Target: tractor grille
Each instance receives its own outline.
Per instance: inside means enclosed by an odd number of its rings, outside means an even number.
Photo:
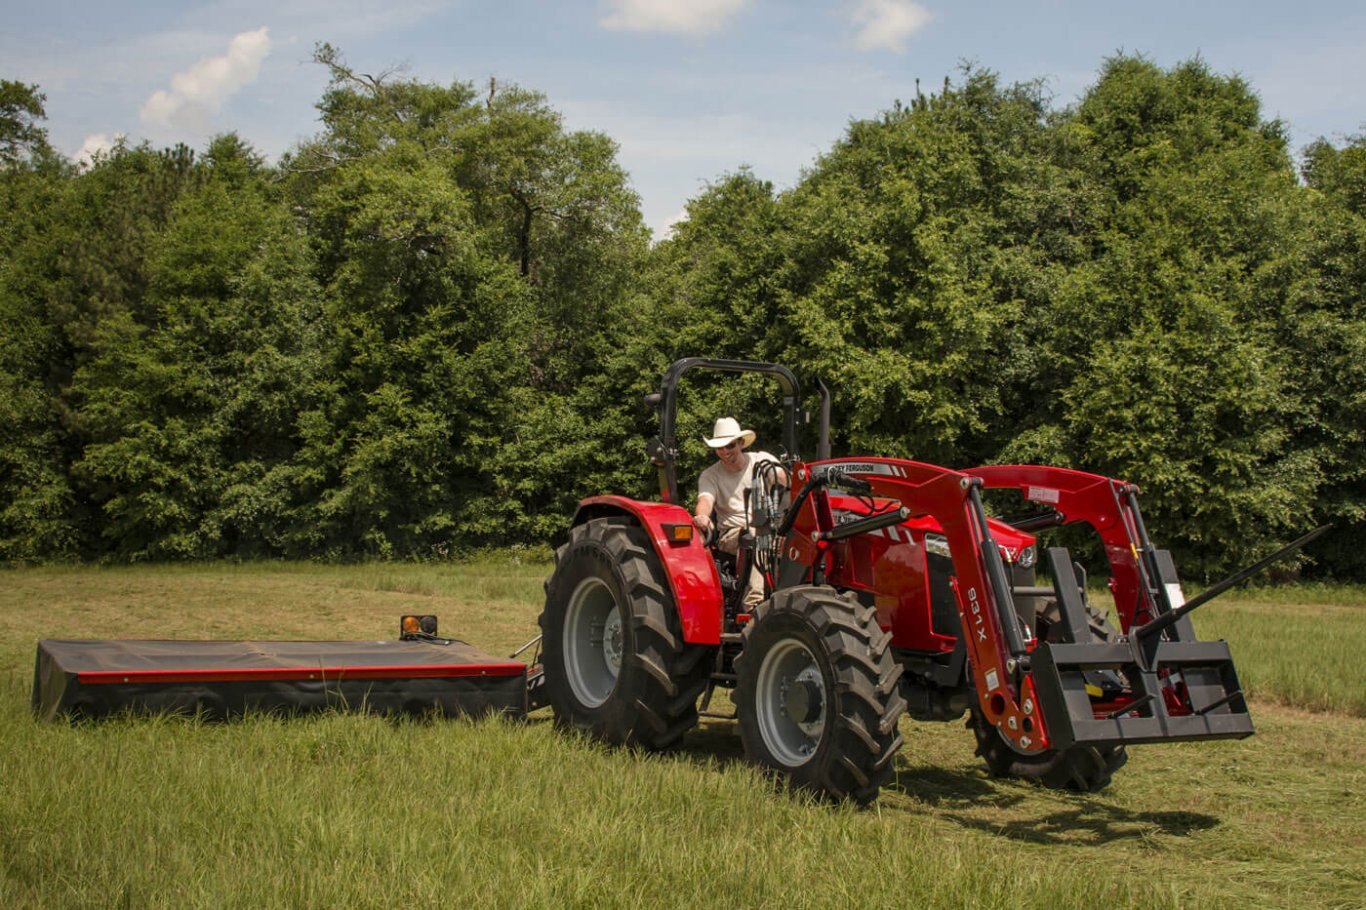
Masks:
[[[951,557],[932,552],[927,552],[927,568],[930,593],[932,628],[936,634],[955,637],[960,633],[960,625],[955,595],[952,584],[953,566]]]

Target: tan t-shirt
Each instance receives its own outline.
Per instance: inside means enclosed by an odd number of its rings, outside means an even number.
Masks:
[[[778,463],[777,459],[766,451],[745,452],[746,459],[744,469],[737,472],[730,471],[722,462],[717,461],[704,470],[699,477],[698,488],[699,497],[710,494],[714,502],[714,522],[720,529],[745,527],[745,509],[744,492],[752,487],[755,465],[762,462]]]

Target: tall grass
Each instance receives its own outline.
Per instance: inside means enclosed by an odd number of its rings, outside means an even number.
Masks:
[[[1215,601],[1193,614],[1193,622],[1201,637],[1227,639],[1244,689],[1254,697],[1315,711],[1338,711],[1366,718],[1366,678],[1362,671],[1366,664],[1366,605],[1351,605],[1328,602],[1297,602],[1278,599]]]
[[[1238,742],[1140,747],[1104,794],[1080,797],[985,777],[962,725],[906,723],[896,782],[870,812],[822,805],[784,793],[743,762],[731,722],[706,721],[674,756],[647,756],[598,746],[559,732],[540,714],[525,722],[405,720],[339,715],[212,724],[181,718],[123,718],[100,724],[40,724],[28,712],[34,643],[40,636],[392,637],[398,613],[417,608],[442,615],[443,626],[498,654],[534,633],[545,567],[492,562],[467,566],[225,567],[21,571],[0,580],[0,907],[394,907],[478,902],[489,906],[810,907],[1362,907],[1366,891],[1366,718],[1286,710],[1256,696],[1257,737]],[[1245,679],[1254,659],[1230,631]],[[1254,627],[1267,617],[1253,608],[1245,620]]]

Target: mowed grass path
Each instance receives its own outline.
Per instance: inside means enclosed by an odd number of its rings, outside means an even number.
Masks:
[[[1159,907],[1366,907],[1366,717],[1362,717],[1366,608],[1337,592],[1221,600],[1198,619],[1202,633],[1228,637],[1252,692],[1258,734],[1245,741],[1139,747],[1105,793],[1080,797],[986,777],[963,725],[906,723],[896,783],[869,812],[818,804],[780,792],[742,761],[732,723],[707,720],[674,756],[646,756],[597,746],[557,732],[544,711],[527,721],[399,721],[343,715],[214,724],[176,718],[136,718],[82,725],[36,723],[28,712],[35,644],[42,637],[391,638],[403,611],[437,612],[446,632],[503,655],[534,634],[546,565],[493,561],[452,566],[354,566],[282,565],[18,570],[0,576],[0,907],[422,907],[478,901],[481,906],[1066,908]]]

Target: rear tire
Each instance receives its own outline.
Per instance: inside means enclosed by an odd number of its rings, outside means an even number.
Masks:
[[[1013,777],[1033,780],[1047,787],[1085,792],[1099,791],[1110,783],[1113,774],[1128,761],[1127,751],[1123,745],[1102,746],[1074,745],[1066,749],[1027,754],[1016,751],[1010,743],[982,714],[979,706],[973,706],[967,724],[974,733],[977,743],[976,754],[984,759],[992,777]],[[1052,642],[1062,641],[1061,611],[1054,599],[1042,603],[1036,627],[1040,638]],[[1118,636],[1105,615],[1087,605],[1088,622],[1093,638],[1098,641],[1114,641]]]
[[[907,705],[897,686],[903,668],[893,660],[889,634],[877,626],[876,611],[825,587],[805,586],[781,590],[755,609],[752,619],[744,629],[742,650],[736,661],[737,683],[734,698],[745,752],[751,761],[781,774],[789,787],[866,806],[893,774],[893,758],[902,743],[897,724]]]
[[[556,569],[546,584],[546,606],[540,617],[545,694],[559,725],[577,729],[608,743],[634,745],[653,750],[672,748],[697,721],[696,701],[709,676],[711,648],[685,643],[673,597],[658,559],[643,530],[624,517],[592,520],[572,529],[569,542],[556,552]]]

